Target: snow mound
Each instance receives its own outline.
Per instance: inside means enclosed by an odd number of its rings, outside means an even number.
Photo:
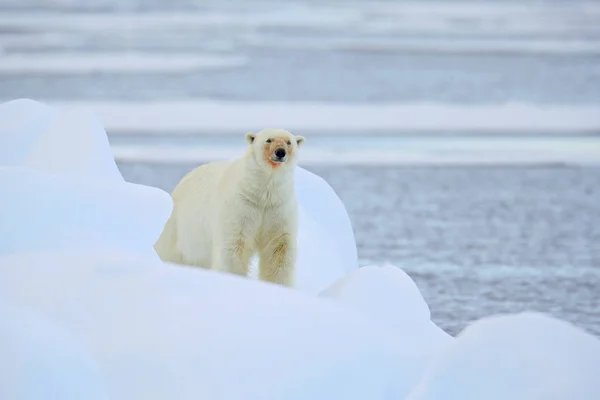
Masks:
[[[173,268],[143,255],[99,248],[95,251],[74,251],[18,254],[0,259],[0,300],[32,310],[68,328],[85,342],[95,356],[111,399],[287,399],[380,399],[403,398],[418,378],[412,370],[413,361],[420,356],[409,348],[405,350],[384,330],[373,326],[367,318],[314,296],[279,286],[195,268]]]
[[[392,332],[409,348],[418,348],[425,361],[452,343],[454,339],[438,327],[431,321],[429,308],[413,280],[404,271],[394,266],[388,265],[383,267],[371,266],[362,267],[351,272],[343,278],[321,292],[320,296],[332,299],[373,319]]]
[[[0,199],[0,255],[40,250],[79,248],[94,248],[100,245],[110,246],[114,248],[156,255],[152,247],[170,213],[171,203],[170,197],[159,189],[122,182],[113,184],[94,180],[85,180],[79,181],[37,170],[20,167],[0,167],[0,185],[6,192]]]
[[[450,398],[465,400],[543,400],[588,400],[600,398],[600,340],[568,323],[537,313],[528,312],[514,315],[485,318],[466,328],[457,338],[453,346],[443,353],[421,383],[408,398],[408,400],[445,400]]]
[[[0,398],[5,399],[34,400],[59,399],[64,400],[109,400],[98,366],[89,350],[74,333],[55,321],[54,321],[22,308],[16,307],[0,302],[0,383]]]
[[[118,169],[110,147],[107,135],[99,120],[88,110],[76,108],[69,108],[62,110],[55,110],[51,119],[31,150],[25,162],[26,166],[47,172],[67,176],[74,175],[82,180],[88,181],[107,180],[118,182],[124,181]],[[29,103],[22,103],[26,106]]]
[[[46,249],[94,247],[99,244],[110,245],[114,248],[155,254],[152,247],[172,209],[171,197],[160,189],[125,182],[117,168],[104,129],[89,111],[78,109],[54,109],[30,100],[16,100],[0,105],[0,140],[7,145],[0,161],[0,185],[6,194],[0,197],[0,255]]]
[[[326,235],[332,242],[333,250],[339,255],[341,266],[344,272],[352,271],[358,267],[358,259],[356,243],[350,219],[344,205],[331,186],[321,177],[299,166],[296,172],[296,190],[298,201],[307,216],[318,222]]]
[[[32,148],[35,144],[40,134],[53,115],[53,109],[50,107],[41,103],[26,99],[19,99],[0,104],[0,165],[17,165],[24,162]]]

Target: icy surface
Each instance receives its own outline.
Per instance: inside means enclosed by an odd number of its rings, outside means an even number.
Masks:
[[[418,348],[425,358],[432,356],[452,343],[453,338],[438,327],[431,321],[429,308],[413,280],[401,269],[391,265],[381,266],[365,266],[349,273],[343,278],[321,292],[320,296],[332,299],[360,312],[383,325],[396,335],[407,347]]]
[[[372,325],[367,318],[319,298],[278,286],[205,270],[170,266],[144,256],[99,249],[92,251],[18,254],[0,259],[0,300],[30,309],[65,326],[86,342],[97,359],[111,399],[242,399],[396,399],[405,396],[419,377],[413,366],[421,356],[410,348],[406,349],[384,330]]]
[[[33,169],[18,167],[0,167],[0,185],[5,192],[0,198],[0,255],[44,249],[94,248],[99,244],[109,245],[114,248],[156,255],[152,247],[171,211],[171,200],[167,193],[155,188],[122,182],[110,183],[92,180],[77,181]]]
[[[106,133],[100,122],[90,111],[77,108],[56,110],[53,117],[49,122],[33,147],[26,160],[25,165],[29,167],[55,174],[66,176],[75,176],[79,179],[89,182],[95,182],[99,179],[120,182],[124,181],[115,162]],[[29,102],[23,102],[23,106],[27,106]]]
[[[45,400],[50,399],[73,400],[109,400],[99,368],[89,348],[69,329],[53,320],[43,317],[25,309],[0,302],[0,398],[8,400]]]
[[[0,255],[40,249],[94,247],[101,243],[119,249],[155,254],[152,247],[171,211],[172,203],[170,196],[160,189],[125,182],[117,168],[104,130],[91,113],[80,109],[51,109],[42,104],[28,100],[18,100],[0,105],[0,140],[7,145],[1,148],[0,182],[4,195],[0,197]]]
[[[52,108],[44,104],[30,100],[22,99],[0,103],[0,165],[18,165],[25,161],[25,160],[38,140],[39,136],[51,119],[54,113]]]
[[[320,246],[323,251],[328,250],[332,251],[339,256],[342,270],[347,272],[357,268],[357,250],[353,230],[349,216],[344,205],[331,186],[323,179],[317,175],[303,168],[299,167],[296,172],[296,194],[299,203],[309,217],[321,227],[326,237],[333,242],[332,248],[328,249],[323,245]]]
[[[588,400],[600,398],[600,340],[568,323],[537,313],[523,313],[514,315],[485,318],[472,324],[458,336],[453,346],[441,355],[408,400],[445,400],[450,398],[465,400],[557,400],[561,399]]]

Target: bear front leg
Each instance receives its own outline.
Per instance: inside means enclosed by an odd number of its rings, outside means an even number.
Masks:
[[[297,245],[292,235],[285,233],[264,244],[259,251],[259,276],[260,280],[271,282],[290,287],[294,286],[295,278],[295,265],[296,261]]]
[[[213,263],[213,268],[217,270],[243,276],[248,276],[249,265],[252,255],[252,251],[242,236],[237,238],[233,238],[229,241],[222,243],[220,247],[215,249],[214,252],[215,257]]]

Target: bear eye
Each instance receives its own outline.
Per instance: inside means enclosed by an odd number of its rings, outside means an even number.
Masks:
[[[291,145],[291,141],[288,140],[287,143],[287,145]]]
[[[266,143],[271,143],[272,142],[272,138],[271,140],[270,138],[266,140]]]

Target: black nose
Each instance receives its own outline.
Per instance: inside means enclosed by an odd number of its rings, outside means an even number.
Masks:
[[[280,158],[280,159],[286,156],[286,152],[285,149],[280,148],[275,151],[275,153],[276,157]]]

